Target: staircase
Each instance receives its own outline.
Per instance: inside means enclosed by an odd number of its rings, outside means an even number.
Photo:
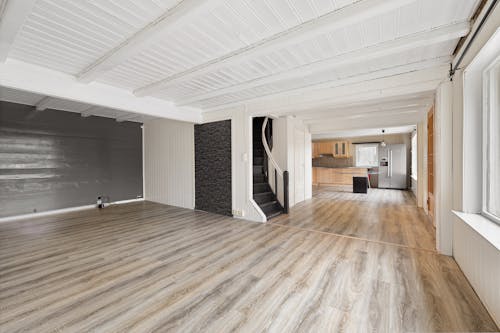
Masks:
[[[268,220],[283,213],[283,208],[280,203],[279,203],[268,182],[268,178],[265,171],[267,170],[267,160],[262,140],[262,127],[264,119],[263,117],[257,117],[253,119],[253,197],[266,216]],[[272,124],[270,124],[266,135],[271,149],[272,147]]]

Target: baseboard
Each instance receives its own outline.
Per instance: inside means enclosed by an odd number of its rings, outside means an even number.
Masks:
[[[73,207],[66,208],[41,212],[18,215],[0,218],[0,223],[4,223],[27,219],[47,216],[79,211],[91,209],[96,208],[96,204],[91,204],[93,205],[88,205]],[[123,200],[110,203],[110,205],[131,203],[134,202],[144,201],[145,200],[142,198],[135,199]]]

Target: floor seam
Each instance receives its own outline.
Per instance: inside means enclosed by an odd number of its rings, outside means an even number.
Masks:
[[[387,245],[397,247],[418,251],[423,251],[431,253],[441,255],[435,250],[431,249],[419,248],[400,244],[381,241],[367,239],[358,237],[350,236],[329,232],[311,229],[293,226],[286,225],[274,222],[270,222],[267,224],[281,227],[293,229],[300,230],[308,232],[313,232],[327,235],[356,240],[374,243],[383,245]]]

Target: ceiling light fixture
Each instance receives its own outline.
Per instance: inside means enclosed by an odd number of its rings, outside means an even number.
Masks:
[[[381,147],[386,147],[385,136],[385,129],[382,129],[382,138]]]

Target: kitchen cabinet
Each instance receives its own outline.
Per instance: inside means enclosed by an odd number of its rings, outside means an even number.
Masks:
[[[331,141],[322,141],[316,143],[317,145],[317,151],[318,155],[332,155],[333,153],[333,149],[334,143]]]
[[[333,156],[337,158],[347,158],[350,156],[349,151],[350,150],[349,147],[350,146],[348,141],[336,141],[334,142],[333,151]]]
[[[312,157],[315,158],[319,157],[322,155],[332,155],[336,158],[346,158],[350,157],[350,141],[319,141],[312,143]]]
[[[320,157],[319,148],[319,143],[315,142],[313,142],[312,145],[312,158],[315,158]]]
[[[353,177],[367,177],[367,168],[331,168],[313,167],[313,184],[318,185],[353,185]]]

